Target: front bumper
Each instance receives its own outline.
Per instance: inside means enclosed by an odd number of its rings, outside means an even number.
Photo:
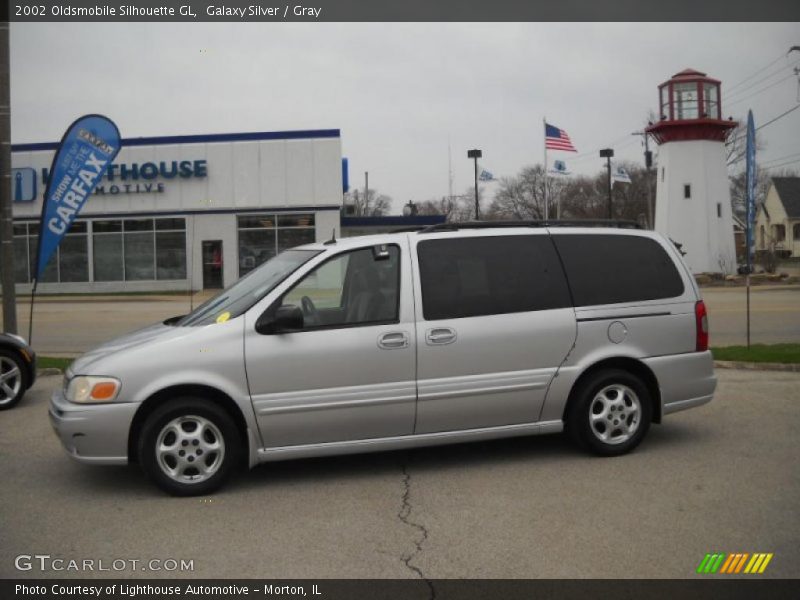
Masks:
[[[135,412],[139,405],[135,403],[119,403],[84,405],[71,403],[65,399],[63,389],[58,389],[52,395],[49,410],[50,421],[65,450],[70,457],[82,463],[94,464],[123,465],[128,463],[128,440],[130,428]]]

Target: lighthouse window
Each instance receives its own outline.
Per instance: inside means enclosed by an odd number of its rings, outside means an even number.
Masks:
[[[720,118],[720,110],[718,98],[718,88],[715,84],[705,83],[704,86],[704,116],[710,118]]]
[[[684,184],[684,198],[686,199],[690,199],[691,197],[691,185],[689,184]]]
[[[722,215],[721,203],[717,203],[717,213],[719,219],[720,217],[721,219]]]
[[[673,88],[675,100],[675,110],[677,119],[694,119],[698,118],[698,92],[696,83],[676,83]]]

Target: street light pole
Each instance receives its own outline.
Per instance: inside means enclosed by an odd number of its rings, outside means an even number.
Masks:
[[[613,219],[612,194],[611,165],[611,159],[614,155],[614,150],[609,148],[601,149],[599,153],[600,157],[607,159],[607,179],[608,201],[608,218]]]
[[[3,331],[17,334],[16,301],[14,265],[11,188],[10,116],[9,22],[0,23],[0,264],[2,291]]]
[[[478,169],[477,160],[482,157],[482,151],[479,149],[468,150],[468,158],[474,159],[474,179],[475,201],[475,219],[476,221],[480,219],[479,212],[479,205],[478,182]]]

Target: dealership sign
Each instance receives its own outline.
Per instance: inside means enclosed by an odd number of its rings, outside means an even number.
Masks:
[[[110,165],[101,184],[94,191],[95,195],[111,195],[141,193],[163,193],[165,189],[163,181],[155,181],[159,179],[179,179],[202,178],[207,176],[207,160],[201,159],[197,160],[168,161],[135,163],[116,163]],[[42,182],[45,186],[49,179],[49,169],[43,168],[40,173]]]

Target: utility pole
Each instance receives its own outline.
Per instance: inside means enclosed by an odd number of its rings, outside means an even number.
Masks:
[[[611,165],[611,159],[614,155],[614,150],[609,148],[599,150],[599,157],[607,159],[607,178],[608,200],[608,220],[613,219],[612,192]]]
[[[477,222],[480,218],[479,213],[479,203],[478,180],[478,169],[477,160],[482,157],[482,151],[479,149],[468,150],[468,158],[474,159],[474,173],[475,207],[475,219]]]
[[[0,282],[2,286],[3,314],[3,332],[17,334],[15,281],[11,195],[10,111],[9,22],[0,22],[0,247]]]
[[[368,171],[365,171],[365,178],[364,197],[362,207],[362,216],[368,216],[367,212],[368,206],[368,182],[369,178]]]
[[[654,229],[654,220],[653,216],[654,212],[652,202],[651,170],[653,162],[652,159],[652,153],[649,149],[649,135],[644,131],[637,132],[633,132],[632,135],[636,135],[643,136],[645,150],[644,154],[646,171],[645,173],[646,183],[646,208],[647,212],[648,226],[650,229]]]

